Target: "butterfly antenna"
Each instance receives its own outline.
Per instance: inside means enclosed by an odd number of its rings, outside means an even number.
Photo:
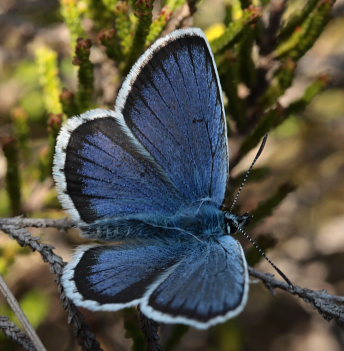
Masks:
[[[251,171],[254,166],[256,162],[260,156],[265,146],[267,138],[268,138],[268,134],[265,134],[263,138],[262,142],[258,151],[255,157],[246,173],[242,182],[235,196],[231,206],[229,212],[232,212],[233,209],[245,184]]]
[[[265,253],[251,237],[240,227],[236,225],[237,229],[244,237],[250,241],[250,242],[258,251],[270,264],[277,272],[286,282],[289,286],[293,287],[293,285],[286,275],[277,267]]]

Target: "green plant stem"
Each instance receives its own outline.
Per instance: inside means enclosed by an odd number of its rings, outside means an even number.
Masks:
[[[90,39],[78,38],[76,48],[75,55],[73,59],[73,64],[79,66],[78,75],[78,87],[77,100],[80,112],[82,112],[88,109],[92,106],[93,96],[93,86],[94,80],[93,65],[90,59],[90,50],[92,43]]]
[[[64,114],[68,117],[74,116],[74,115],[78,114],[78,108],[75,100],[75,96],[74,93],[66,89],[63,89],[60,95],[60,99],[62,106]]]
[[[124,73],[127,74],[143,50],[150,27],[152,23],[153,0],[137,0],[134,4],[135,13],[138,19],[138,23],[132,44],[129,54],[127,63],[124,70]]]
[[[238,42],[242,35],[248,29],[248,25],[253,23],[257,21],[261,16],[261,12],[258,8],[254,7],[250,7],[244,10],[241,18],[238,20],[230,23],[223,34],[219,38],[215,39],[210,43],[214,54],[218,53],[226,48],[233,46],[237,42]]]
[[[117,64],[124,60],[124,55],[121,47],[120,40],[118,34],[114,28],[109,28],[111,29],[105,29],[101,31],[98,35],[98,38],[101,44],[105,47],[107,56],[111,59]]]
[[[148,34],[146,40],[145,46],[147,47],[158,38],[166,26],[173,13],[173,12],[168,6],[164,6],[166,7],[163,7],[160,13],[154,21],[153,21]]]

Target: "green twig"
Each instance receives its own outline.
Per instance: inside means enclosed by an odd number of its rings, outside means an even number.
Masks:
[[[120,39],[115,29],[111,28],[112,29],[105,29],[101,31],[98,35],[98,38],[101,44],[105,47],[107,56],[111,59],[117,64],[124,60],[124,56],[120,42]]]
[[[60,99],[62,106],[64,114],[69,117],[76,115],[79,113],[77,105],[75,100],[75,96],[74,93],[66,89],[63,89],[60,95]]]
[[[48,117],[48,123],[49,143],[48,164],[47,168],[48,172],[47,177],[50,173],[52,168],[53,162],[53,158],[55,153],[55,149],[56,139],[61,127],[63,120],[63,115],[61,114],[56,114],[50,113]]]
[[[145,349],[146,341],[143,332],[140,330],[138,321],[139,322],[137,313],[132,309],[124,309],[121,313],[123,317],[125,333],[125,337],[132,340],[133,344],[131,348],[132,351],[140,351]]]
[[[248,25],[253,23],[257,21],[262,15],[260,9],[252,6],[242,12],[242,17],[238,20],[230,23],[223,34],[219,37],[215,39],[211,42],[211,46],[214,54],[218,53],[226,48],[233,46],[237,42],[238,42],[243,33],[248,29]]]
[[[277,239],[271,234],[270,233],[266,233],[264,234],[260,234],[255,240],[259,247],[265,252],[267,252],[267,250],[275,247],[277,243]],[[247,261],[250,266],[254,266],[264,259],[263,258],[263,257],[259,251],[254,247],[251,247],[245,250],[245,256]]]
[[[175,348],[180,342],[184,335],[189,331],[190,327],[186,325],[174,325],[170,336],[166,342],[165,346],[165,350],[167,351],[171,351],[175,349]]]
[[[124,70],[124,73],[128,73],[130,69],[137,59],[142,52],[143,51],[146,40],[152,21],[153,0],[138,0],[134,2],[134,8],[135,14],[138,18],[138,22],[137,26],[128,57],[128,61]]]
[[[45,105],[46,111],[54,113],[62,113],[62,106],[59,97],[61,93],[61,84],[59,76],[57,60],[57,53],[49,48],[47,47],[40,47],[35,51],[36,59],[38,70],[38,76],[41,86],[43,90],[43,97]]]
[[[256,81],[256,69],[255,65],[253,61],[252,54],[254,43],[254,29],[250,28],[243,36],[242,39],[238,45],[238,68],[240,75],[240,79],[249,89],[253,86]]]
[[[245,108],[244,101],[239,97],[238,92],[239,75],[238,74],[238,63],[233,51],[228,50],[225,55],[224,54],[225,59],[222,63],[221,71],[224,73],[220,76],[223,83],[223,88],[226,95],[228,99],[228,110],[230,115],[235,122],[239,130],[240,130],[245,126],[246,118]]]
[[[248,179],[247,178],[247,183],[257,182],[262,180],[266,178],[271,172],[270,168],[262,167],[255,167],[250,173],[250,175]],[[232,178],[229,179],[228,183],[230,186],[232,192],[235,192],[236,187],[239,187],[246,175],[247,171],[245,170],[236,176]],[[228,199],[228,196],[224,197]]]
[[[85,31],[82,25],[82,20],[84,16],[85,9],[81,1],[75,0],[61,0],[60,3],[61,9],[61,13],[65,21],[70,32],[71,38],[71,42],[72,52],[74,52],[76,47],[77,39],[81,37],[85,37],[86,35]]]
[[[301,27],[296,28],[294,32],[291,37],[281,43],[276,49],[275,54],[274,53],[275,58],[289,57],[296,60],[302,57],[314,44],[316,40],[322,32],[329,19],[332,8],[335,2],[334,0],[321,0],[314,10],[308,15],[305,21]]]
[[[290,37],[297,29],[297,28],[302,26],[303,24],[311,14],[312,12],[321,0],[309,0],[305,2],[305,5],[302,10],[299,10],[295,13],[290,14],[287,21],[286,25],[280,29],[280,32],[278,36],[280,41],[290,38]]]
[[[262,219],[267,217],[271,215],[274,209],[284,200],[287,195],[295,190],[296,186],[290,182],[286,182],[279,187],[276,192],[267,199],[262,202],[260,202],[256,210],[252,212],[253,218],[250,223],[250,226],[255,224],[262,220]]]
[[[12,122],[13,120],[14,134],[15,134],[17,138],[20,151],[23,155],[24,157],[28,157],[30,148],[29,141],[29,117],[27,112],[21,107],[18,107],[11,111]]]
[[[111,25],[113,13],[113,9],[111,9],[101,0],[96,1],[94,0],[84,0],[86,4],[85,15],[87,17],[92,19],[93,20],[93,24],[96,30],[99,30],[108,26]]]
[[[288,59],[283,62],[281,66],[276,72],[269,86],[263,95],[259,99],[256,107],[258,111],[263,111],[269,107],[276,103],[277,99],[282,95],[283,95],[286,89],[290,87],[294,78],[294,74],[296,69],[296,63],[293,59]],[[254,116],[251,117],[254,119]]]
[[[92,106],[93,98],[93,86],[94,80],[93,65],[90,59],[90,50],[92,43],[90,39],[78,38],[75,53],[73,60],[73,64],[79,66],[78,75],[78,85],[77,102],[79,107],[80,113],[88,109]]]
[[[120,45],[120,49],[123,56],[127,56],[129,53],[131,47],[134,22],[137,18],[132,16],[129,11],[130,9],[129,5],[127,1],[118,1],[115,7],[115,24],[116,34],[119,39],[118,43],[115,45]]]
[[[147,47],[159,37],[162,32],[165,28],[173,13],[173,12],[168,6],[164,6],[166,7],[163,7],[159,15],[153,21],[148,34],[146,40],[145,46]]]

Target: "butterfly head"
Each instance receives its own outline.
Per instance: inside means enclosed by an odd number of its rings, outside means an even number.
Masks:
[[[237,232],[238,228],[242,228],[247,226],[253,217],[253,216],[247,213],[244,214],[240,216],[241,215],[236,215],[230,212],[224,212],[225,218],[225,222],[228,234],[233,234]]]

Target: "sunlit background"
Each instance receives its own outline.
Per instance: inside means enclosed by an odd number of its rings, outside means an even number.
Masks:
[[[331,76],[329,86],[308,105],[302,114],[294,115],[270,134],[265,150],[256,167],[267,170],[263,179],[249,183],[242,192],[239,202],[241,212],[251,212],[282,185],[295,188],[272,213],[249,233],[257,240],[261,236],[274,241],[274,246],[266,252],[295,284],[317,290],[324,289],[336,295],[344,295],[344,39],[344,1],[340,0],[335,6],[332,19],[315,45],[302,59],[298,66],[298,75],[292,86],[280,100],[281,105],[300,96],[305,86],[321,73]],[[58,1],[46,0],[2,0],[0,6],[0,136],[2,142],[12,135],[14,129],[24,135],[21,159],[21,183],[22,189],[20,211],[29,217],[60,218],[64,215],[57,200],[51,177],[43,172],[49,151],[47,127],[47,114],[37,70],[36,50],[43,43],[58,52],[58,59],[63,85],[73,91],[76,86],[76,76],[71,60],[69,32],[60,15]],[[205,331],[165,325],[161,327],[163,342],[168,344],[168,350],[278,351],[339,351],[344,349],[344,331],[333,322],[327,322],[314,310],[298,298],[277,290],[274,296],[258,281],[252,281],[248,306],[238,318]],[[76,342],[67,323],[67,316],[61,305],[54,278],[38,254],[21,248],[4,234],[0,232],[0,271],[18,299],[48,350],[77,350]],[[123,317],[135,319],[135,315],[127,311],[115,313],[91,312],[83,310],[87,321],[92,327],[105,350],[130,350],[131,340],[127,339],[123,325]],[[102,52],[95,49],[90,58],[95,64],[96,92],[99,105],[113,106],[119,82],[114,67],[104,61]],[[76,231],[62,232],[50,229],[32,231],[44,242],[55,246],[56,252],[66,260],[70,259],[73,247],[84,242]],[[202,1],[194,19],[194,25],[206,29],[223,20],[225,1],[217,0]],[[18,213],[13,213],[5,186],[6,159],[0,150],[0,217],[9,217]],[[247,169],[255,154],[253,149],[233,171],[233,177]],[[0,349],[10,351],[21,349],[0,333]],[[229,142],[233,155],[239,149],[241,138],[232,137]],[[4,300],[0,297],[0,315],[13,315]],[[271,266],[265,261],[260,261],[256,268],[273,274]],[[292,1],[291,12],[307,1]],[[178,345],[173,345],[179,334],[184,334]]]

